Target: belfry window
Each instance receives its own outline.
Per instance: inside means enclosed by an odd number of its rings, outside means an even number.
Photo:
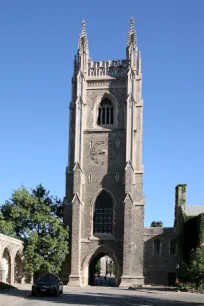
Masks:
[[[105,191],[103,190],[98,196],[96,200],[95,207],[93,225],[93,232],[94,234],[99,233],[112,233],[113,229],[113,206],[112,199],[109,194]]]
[[[113,113],[114,111],[113,106],[110,100],[106,98],[102,100],[99,107],[98,112],[97,124],[100,125],[112,125],[114,122],[113,117]]]

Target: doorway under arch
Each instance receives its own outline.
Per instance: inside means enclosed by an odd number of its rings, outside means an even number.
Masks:
[[[120,282],[121,274],[120,267],[118,259],[116,255],[112,250],[105,246],[99,246],[93,250],[91,254],[87,256],[83,264],[83,284],[84,286],[91,285],[96,285],[95,278],[97,272],[96,269],[96,265],[99,260],[105,256],[109,257],[114,264],[114,282],[113,280],[108,284],[111,286],[119,286]],[[101,282],[101,284],[99,282],[98,285],[104,285],[103,284],[107,285],[107,282]]]

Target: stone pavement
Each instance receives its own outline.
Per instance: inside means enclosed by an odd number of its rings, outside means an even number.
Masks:
[[[5,292],[4,294],[0,293],[0,306],[57,306],[62,305],[77,306],[97,305],[104,306],[117,306],[115,305],[126,306],[204,306],[204,294],[197,294],[178,292],[163,291],[151,289],[131,291],[117,288],[103,287],[90,287],[82,288],[64,287],[64,294],[58,297],[46,296],[31,297],[31,286],[25,285],[18,291],[9,291],[9,294]]]

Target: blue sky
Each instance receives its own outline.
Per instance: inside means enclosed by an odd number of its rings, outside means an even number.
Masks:
[[[187,183],[187,204],[204,204],[204,145],[203,141],[204,85],[203,79],[204,63],[204,38],[203,34],[204,24],[204,1],[173,0],[169,1],[150,0],[138,1],[134,0],[96,1],[18,0],[0,0],[0,204],[11,196],[12,189],[17,189],[23,184],[28,188],[32,188],[41,183],[54,194],[63,199],[65,188],[65,169],[68,157],[68,127],[69,103],[71,96],[71,80],[73,69],[73,59],[77,49],[78,36],[80,32],[82,18],[86,19],[90,53],[93,60],[114,59],[125,59],[127,35],[131,15],[135,17],[138,44],[142,57],[144,111],[143,143],[143,161],[145,169],[144,184],[144,194],[146,198],[145,225],[149,226],[152,220],[162,220],[165,226],[172,226],[174,211],[174,196],[175,186],[180,183]]]

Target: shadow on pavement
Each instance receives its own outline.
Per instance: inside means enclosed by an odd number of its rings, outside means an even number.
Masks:
[[[56,303],[54,304],[80,305],[89,305],[114,306],[118,305],[125,306],[159,306],[157,305],[166,306],[200,306],[204,305],[204,295],[203,298],[203,303],[188,302],[173,300],[167,300],[164,296],[160,298],[161,297],[150,297],[133,295],[132,296],[130,290],[127,296],[123,290],[119,291],[118,294],[114,294],[94,292],[94,287],[92,292],[75,293],[75,292],[72,293],[70,288],[70,293],[66,292],[58,297],[50,296],[43,296],[31,297],[31,290],[8,290],[0,291],[0,294],[19,297],[24,297],[24,302],[26,306],[26,301],[35,301],[40,304],[47,301],[50,304]]]
[[[28,297],[31,295],[31,290],[27,289],[20,289],[20,291],[17,287],[16,289],[10,289],[4,290],[0,290],[0,294],[8,296],[25,297],[23,298]]]

